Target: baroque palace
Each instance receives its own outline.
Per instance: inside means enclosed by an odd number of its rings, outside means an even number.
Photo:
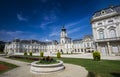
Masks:
[[[101,55],[120,55],[120,6],[113,6],[106,8],[99,11],[95,13],[94,14],[91,20],[92,27],[94,40],[95,44],[95,48],[103,54]]]
[[[113,6],[106,8],[99,11],[95,12],[92,18],[91,17],[91,22],[93,33],[93,38],[92,35],[86,35],[83,39],[79,39],[73,40],[67,36],[67,31],[64,26],[62,27],[60,37],[60,42],[59,42],[55,40],[47,42],[44,42],[36,40],[24,40],[16,39],[10,42],[8,42],[5,44],[5,48],[4,51],[7,52],[9,53],[7,54],[21,53],[28,52],[32,51],[34,53],[38,53],[42,51],[45,52],[52,54],[53,54],[59,51],[59,52],[64,53],[87,53],[95,51],[93,50],[99,51],[103,54],[101,55],[119,55],[120,51],[120,6]]]
[[[67,37],[67,32],[65,28],[64,29],[64,25],[63,28],[61,30],[60,38],[60,42],[58,42],[55,40],[47,42],[43,42],[36,40],[24,40],[16,39],[10,42],[6,43],[5,48],[5,52],[7,52],[11,54],[16,53],[24,53],[25,51],[28,52],[32,51],[34,53],[39,53],[41,51],[53,54],[59,51],[59,52],[64,53],[80,53],[93,52],[94,48],[92,35],[86,35],[83,39],[71,40],[71,38]]]

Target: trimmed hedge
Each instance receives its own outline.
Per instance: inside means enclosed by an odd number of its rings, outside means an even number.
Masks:
[[[29,52],[29,55],[32,56],[32,52]]]
[[[44,57],[44,52],[40,52],[40,57]]]
[[[25,56],[19,55],[11,55],[13,56],[9,56],[9,58],[15,58],[22,59],[26,59],[36,61],[40,60],[40,58],[34,57]]]
[[[93,53],[93,59],[96,61],[100,61],[101,59],[101,57],[100,52],[96,51],[94,52]]]
[[[57,52],[57,58],[61,58],[61,53],[59,52]]]
[[[27,52],[25,50],[24,55],[25,56],[27,56]]]

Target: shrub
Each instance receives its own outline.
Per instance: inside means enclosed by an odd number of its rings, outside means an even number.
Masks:
[[[53,64],[57,62],[56,60],[49,56],[45,57],[43,57],[38,64],[40,63],[41,64]]]
[[[61,53],[59,52],[57,52],[57,58],[61,58]]]
[[[29,52],[29,55],[32,56],[32,52]]]
[[[27,56],[27,52],[25,50],[24,55],[25,56]]]
[[[44,56],[44,52],[40,52],[40,57],[43,57]]]
[[[94,52],[93,53],[93,59],[96,61],[100,61],[101,59],[100,52],[96,51]]]

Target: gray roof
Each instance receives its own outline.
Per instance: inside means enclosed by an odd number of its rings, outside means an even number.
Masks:
[[[86,35],[85,34],[84,39],[87,38],[93,39],[93,35]]]
[[[14,40],[10,42],[6,42],[10,44],[11,42],[15,42],[25,44],[29,44],[33,43],[40,44],[45,44],[45,42],[43,42],[36,40],[26,40],[14,39]]]
[[[120,5],[116,6],[111,6],[107,8],[100,10],[94,13],[94,17],[97,17],[102,15],[101,11],[102,12],[103,11],[107,14],[113,12],[115,12],[120,13]]]
[[[46,45],[57,44],[59,43],[55,40],[47,42],[40,41],[36,40],[26,40],[14,39],[13,41],[9,42],[6,43],[10,44],[11,42],[15,42],[23,44],[29,44],[33,43],[37,44]]]
[[[54,45],[58,44],[57,40],[52,40],[54,41],[44,42],[48,45],[50,45],[54,44]]]
[[[82,42],[82,39],[77,39],[73,40],[73,43],[77,43]]]

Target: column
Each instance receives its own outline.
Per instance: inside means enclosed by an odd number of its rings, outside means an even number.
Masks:
[[[120,42],[118,45],[118,53],[120,53]]]
[[[108,55],[111,55],[111,47],[109,42],[107,42],[108,50]]]
[[[101,51],[100,50],[98,43],[96,43],[97,48],[96,46],[97,50],[97,51]]]

